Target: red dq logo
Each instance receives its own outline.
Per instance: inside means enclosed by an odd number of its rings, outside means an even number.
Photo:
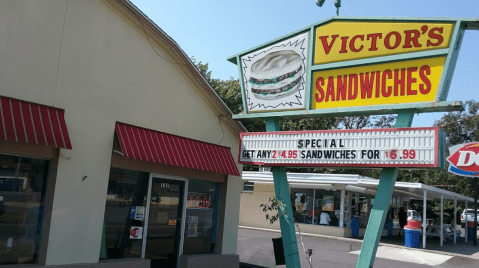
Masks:
[[[449,172],[462,176],[479,177],[479,142],[472,142],[474,143],[463,144],[454,146],[451,148],[452,154],[446,159],[450,164],[449,168]]]

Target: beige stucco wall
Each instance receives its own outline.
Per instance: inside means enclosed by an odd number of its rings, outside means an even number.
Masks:
[[[273,229],[280,230],[279,221],[272,224],[267,220],[265,218],[265,213],[259,205],[269,203],[269,198],[275,196],[274,188],[274,184],[254,183],[254,192],[250,193],[245,192],[241,194],[240,215],[239,222],[240,226]],[[315,234],[343,237],[351,237],[351,229],[331,226],[323,226],[307,224],[299,224],[301,232]]]
[[[270,224],[270,221],[265,218],[266,213],[262,209],[260,206],[262,204],[270,204],[269,198],[275,197],[274,185],[272,184],[254,183],[254,192],[250,193],[245,192],[241,194],[241,196],[239,224],[243,226],[248,226],[252,227],[265,228],[280,229],[279,221],[274,223],[275,224]],[[270,215],[275,213],[269,213]]]
[[[280,230],[279,222],[275,222],[274,224],[270,224],[269,220],[265,220],[265,213],[259,205],[270,203],[268,198],[275,197],[274,184],[270,183],[254,183],[254,192],[243,192],[241,195],[239,226]],[[300,230],[305,233],[324,235],[342,237],[351,237],[352,233],[351,229],[347,228],[341,228],[334,226],[325,226],[306,224],[299,224]],[[366,228],[359,228],[359,236],[364,237]],[[383,229],[382,236],[387,236],[387,229]],[[274,214],[270,212],[269,215]],[[397,229],[393,232],[396,233]]]
[[[98,261],[115,123],[118,121],[212,143],[229,146],[236,161],[238,153],[238,137],[225,124],[221,127],[217,116],[196,87],[196,83],[189,81],[177,65],[161,58],[153,51],[141,28],[127,20],[117,9],[100,0],[34,0],[13,1],[1,0],[0,5],[0,74],[0,94],[12,97],[65,109],[65,118],[74,150],[62,150],[59,162],[46,265],[77,263],[92,263]],[[229,176],[228,184],[223,249],[223,253],[236,254],[238,215],[241,186],[241,178]],[[172,59],[163,48],[155,45],[157,52],[166,59]],[[83,181],[82,176],[89,176]]]

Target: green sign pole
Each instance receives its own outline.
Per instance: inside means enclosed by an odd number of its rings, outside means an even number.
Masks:
[[[289,187],[287,179],[286,168],[284,167],[272,167],[272,171],[273,175],[276,198],[279,200],[284,202],[284,211],[279,211],[281,232],[286,265],[287,268],[300,268],[301,266],[299,258],[298,247],[295,231],[294,219],[290,197]],[[265,119],[266,131],[280,131],[279,122],[277,118]]]
[[[369,268],[373,267],[379,241],[381,237],[385,220],[391,199],[397,176],[399,168],[384,168],[381,173],[381,176],[374,201],[374,205],[371,211],[360,253],[356,268]],[[404,113],[398,114],[395,126],[396,128],[407,127],[411,127],[414,114],[415,113],[412,112],[408,113]]]

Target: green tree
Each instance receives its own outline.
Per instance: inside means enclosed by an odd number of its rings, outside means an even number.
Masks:
[[[444,130],[446,137],[446,156],[449,156],[449,147],[455,145],[479,140],[479,102],[472,100],[466,101],[466,109],[462,112],[450,112],[444,115],[440,120],[436,121],[434,125],[440,127]],[[457,193],[467,196],[473,196],[473,181],[469,178],[455,175],[445,170],[424,170],[414,171],[400,170],[398,177],[398,181],[407,181],[418,182],[433,186]],[[453,218],[453,202],[445,202],[444,207],[445,215],[445,222],[452,222]],[[437,216],[440,210],[440,206],[439,202],[431,203],[428,203],[428,211],[434,212]],[[413,207],[419,211],[422,211],[422,201],[413,203]],[[459,210],[464,209],[463,204],[459,204]]]
[[[470,101],[466,101],[466,107],[465,111],[461,112],[450,112],[445,115],[439,120],[435,122],[434,126],[440,126],[444,131],[446,135],[446,147],[448,148],[452,145],[460,144],[475,141],[479,141],[479,102],[472,100],[468,100]]]

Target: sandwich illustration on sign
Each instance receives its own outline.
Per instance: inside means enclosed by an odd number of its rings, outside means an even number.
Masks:
[[[306,61],[308,41],[308,33],[303,33],[289,39],[274,44],[241,57],[243,73],[243,80],[248,112],[260,112],[305,109],[305,89]]]
[[[303,69],[301,56],[297,53],[291,50],[283,50],[269,53],[253,64],[251,70],[249,81],[252,85],[252,93],[259,99],[278,99],[293,94],[300,88]]]

